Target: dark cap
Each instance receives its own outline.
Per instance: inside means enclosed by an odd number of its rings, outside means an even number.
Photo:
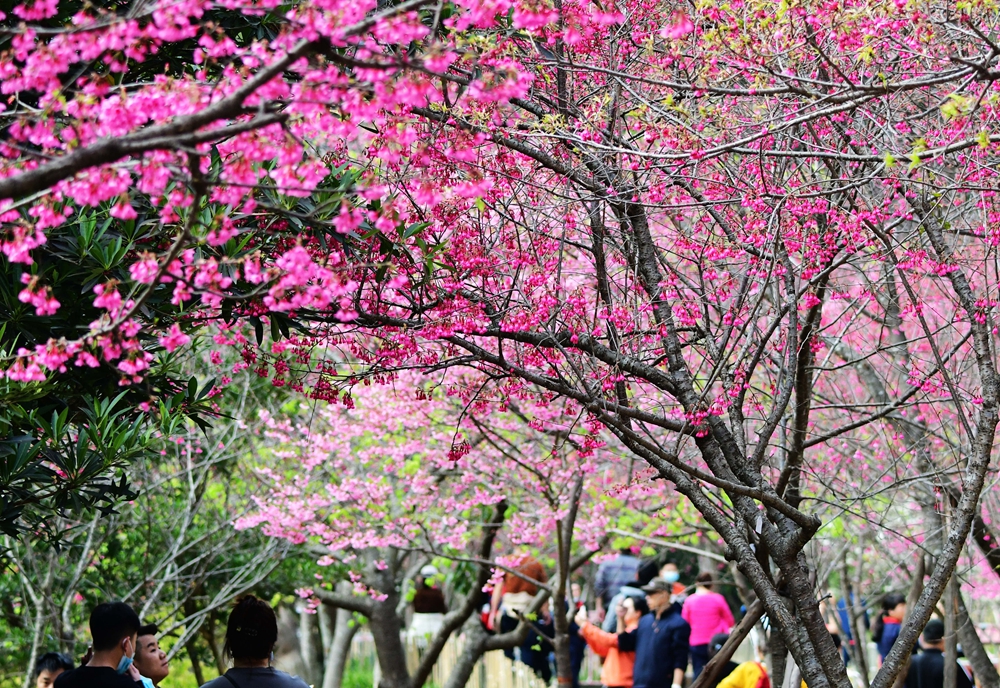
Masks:
[[[712,636],[709,643],[709,652],[713,655],[722,649],[722,648],[730,638],[729,634],[724,633],[720,633]]]
[[[652,579],[648,584],[639,588],[645,593],[650,594],[658,592],[672,592],[672,584],[662,578],[657,577]]]
[[[928,622],[923,631],[924,640],[928,642],[937,642],[943,639],[944,635],[944,626],[943,622],[937,619],[933,619]]]

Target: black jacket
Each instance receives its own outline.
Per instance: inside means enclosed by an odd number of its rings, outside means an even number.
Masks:
[[[689,650],[690,626],[681,616],[681,606],[675,602],[658,617],[651,613],[646,614],[640,619],[638,627],[631,632],[618,634],[618,650],[623,651],[632,651],[636,653],[633,674],[633,688],[670,688],[673,682],[673,669],[685,670],[688,664]]]
[[[54,688],[142,688],[142,684],[133,681],[129,676],[118,674],[113,668],[82,666],[75,669],[63,672],[55,679]]]
[[[943,688],[945,659],[941,650],[935,649],[927,649],[916,655],[912,656],[905,683],[906,688]],[[963,669],[959,666],[957,670],[956,688],[973,688],[973,684]]]

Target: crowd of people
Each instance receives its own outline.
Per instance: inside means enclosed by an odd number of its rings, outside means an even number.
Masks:
[[[643,562],[626,550],[599,566],[595,589],[596,608],[589,614],[582,602],[580,586],[575,583],[562,609],[570,618],[570,651],[574,686],[578,681],[586,645],[603,660],[601,683],[608,688],[683,688],[689,666],[692,681],[697,680],[711,659],[725,646],[735,622],[727,599],[715,590],[716,582],[711,572],[699,573],[692,588],[682,585],[675,562],[667,562],[643,585]],[[39,658],[34,669],[35,688],[156,688],[171,671],[166,653],[159,646],[157,626],[143,625],[135,611],[122,601],[96,605],[90,616],[92,646],[77,668],[66,654],[46,653]],[[525,619],[531,619],[530,630],[520,646],[506,650],[507,656],[530,666],[547,684],[552,678],[551,654],[554,625],[548,601],[536,611],[533,607],[539,587],[548,583],[544,567],[533,557],[524,557],[494,590],[482,623],[497,634],[512,631]],[[221,676],[204,684],[203,688],[307,688],[306,683],[271,666],[278,635],[277,618],[270,605],[250,594],[237,601],[228,618],[224,649],[233,666]],[[944,688],[944,625],[932,619],[920,636],[920,652],[911,658],[905,680],[905,688]],[[433,635],[447,610],[444,595],[435,584],[440,572],[430,564],[421,570],[413,599],[414,615],[408,632],[412,637]],[[715,670],[704,688],[770,688],[770,677],[762,661],[728,662]],[[890,593],[882,599],[882,612],[871,628],[882,659],[892,650],[907,610],[904,597]],[[973,688],[974,683],[964,667],[958,666],[956,688]],[[787,668],[785,685],[808,688],[795,673],[789,684]]]
[[[599,565],[595,582],[595,609],[589,613],[582,605],[577,584],[567,603],[577,607],[570,630],[571,672],[576,687],[585,644],[602,659],[601,684],[608,688],[681,688],[687,680],[698,680],[706,665],[728,641],[735,622],[728,600],[714,588],[718,585],[712,572],[699,572],[692,587],[682,584],[677,563],[668,560],[658,571],[626,549]],[[485,622],[490,630],[502,633],[514,629],[529,608],[539,586],[547,581],[544,569],[537,560],[528,556],[495,588]],[[944,688],[943,623],[934,619],[925,627],[906,672],[906,688]],[[506,651],[508,656],[530,666],[547,684],[553,674],[550,662],[552,628],[551,613],[546,603],[521,646]],[[761,655],[744,663],[725,662],[704,688],[770,688],[770,678]],[[894,593],[882,598],[882,612],[871,627],[880,657],[884,659],[896,641],[906,610],[905,597]],[[974,688],[968,668],[959,664],[957,688]],[[784,684],[807,688],[792,662]],[[832,626],[829,630],[839,648],[840,638]],[[791,683],[786,679],[790,671],[794,675]],[[845,648],[844,661],[850,661]]]

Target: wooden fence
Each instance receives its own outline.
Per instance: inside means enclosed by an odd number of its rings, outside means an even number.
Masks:
[[[493,651],[485,654],[475,666],[465,688],[549,688],[547,684],[525,665],[508,659],[502,651]],[[431,681],[436,688],[441,688],[445,685],[461,654],[464,639],[460,636],[451,638],[445,645],[432,671]],[[351,657],[362,659],[372,658],[374,667],[373,686],[377,688],[380,678],[380,670],[375,652],[374,644],[370,635],[362,632],[357,634],[352,642]],[[411,638],[404,638],[408,670],[412,673],[418,665],[422,650],[419,643]],[[600,666],[598,662],[597,667],[598,674]]]

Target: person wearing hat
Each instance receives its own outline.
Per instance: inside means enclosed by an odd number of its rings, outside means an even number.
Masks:
[[[635,662],[633,670],[633,688],[681,688],[689,656],[690,625],[681,617],[681,605],[671,601],[672,584],[661,578],[655,578],[647,585],[642,587],[650,613],[643,615],[635,629],[618,634],[618,650],[624,652],[635,651]]]
[[[922,652],[912,657],[905,682],[905,688],[943,688],[945,663],[944,648],[944,625],[942,621],[933,619],[927,623],[920,638],[920,644]],[[956,668],[956,688],[973,688],[973,683],[959,664]]]
[[[447,607],[442,591],[432,584],[439,575],[438,569],[431,564],[427,564],[421,570],[416,582],[416,590],[413,600],[413,614],[409,631],[411,637],[422,639],[435,636],[442,626]]]
[[[770,688],[770,680],[764,665],[757,661],[749,661],[738,664],[730,659],[720,670],[709,688]],[[713,658],[729,640],[730,635],[724,633],[714,635],[709,642],[709,659]]]

